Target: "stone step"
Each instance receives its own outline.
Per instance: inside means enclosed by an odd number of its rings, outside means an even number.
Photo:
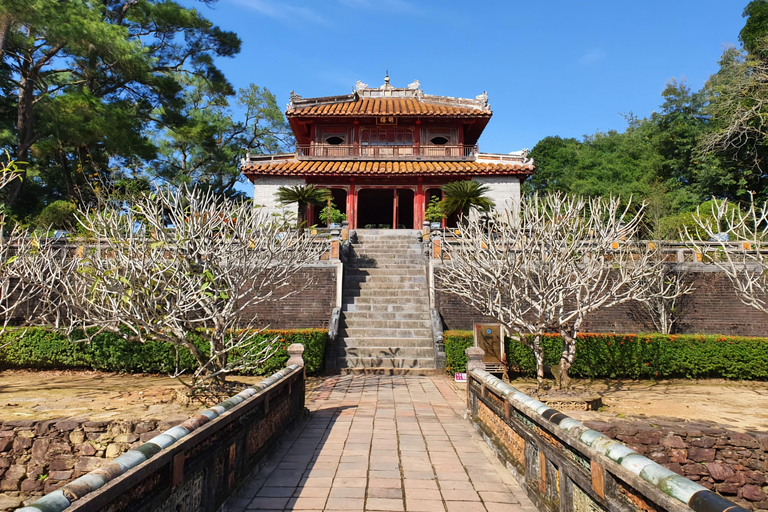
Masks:
[[[429,297],[427,289],[408,290],[398,289],[379,289],[372,287],[363,289],[354,287],[350,288],[343,287],[342,292],[342,300],[350,302],[357,298],[390,298],[394,299],[403,298],[417,298],[421,300]]]
[[[349,303],[342,305],[342,311],[347,312],[402,312],[415,313],[420,312],[428,314],[429,312],[429,306],[427,303],[421,304],[372,304],[368,303],[364,304]]]
[[[342,368],[338,370],[341,375],[366,375],[389,376],[441,376],[445,375],[445,369],[427,368]]]
[[[382,320],[386,321],[405,320],[422,320],[427,322],[431,322],[429,313],[417,312],[364,312],[348,311],[344,313],[344,319],[352,321],[367,320]]]
[[[360,369],[435,369],[435,363],[433,358],[390,358],[376,357],[372,358],[362,357],[348,357],[346,358],[338,358],[338,368],[343,369],[347,368]]]
[[[404,329],[390,328],[341,328],[339,334],[342,337],[365,338],[373,337],[382,338],[407,338],[428,337],[432,336],[431,329],[423,328]]]
[[[423,275],[419,276],[395,276],[379,275],[373,276],[369,274],[362,274],[346,275],[346,273],[343,279],[343,284],[359,282],[371,282],[375,279],[376,282],[387,283],[417,283],[426,285],[426,276]]]
[[[390,347],[394,346],[401,347],[429,348],[434,350],[434,344],[431,338],[402,338],[398,339],[388,338],[359,338],[348,337],[344,338],[339,338],[339,347]]]
[[[353,270],[377,268],[380,269],[403,270],[414,270],[425,269],[425,265],[423,262],[419,263],[391,263],[369,262],[352,262],[346,265],[345,268]]]
[[[382,294],[374,294],[367,294],[363,298],[359,295],[343,297],[341,303],[352,304],[375,304],[390,305],[421,304],[425,304],[429,305],[429,296],[425,293],[410,293],[399,296],[394,296]]]
[[[349,318],[344,317],[342,325],[343,328],[368,329],[431,329],[431,321],[422,319],[416,320],[391,320],[371,319]]]
[[[426,271],[424,267],[421,268],[396,270],[397,269],[379,268],[353,269],[345,269],[345,277],[364,276],[375,276],[390,277],[394,276],[403,277],[417,277],[426,275]]]
[[[355,244],[353,246],[354,253],[371,250],[389,250],[398,252],[411,251],[416,251],[420,252],[422,248],[421,244],[415,241],[405,243],[393,241],[383,241],[379,242],[370,242]]]
[[[351,358],[349,357],[360,358],[379,358],[426,359],[434,357],[434,347],[399,347],[340,347],[338,353],[338,357]]]
[[[422,290],[428,291],[426,283],[415,282],[411,281],[397,282],[383,281],[368,278],[370,279],[362,281],[356,280],[352,280],[342,283],[342,290],[359,290],[366,289],[389,290],[409,290],[413,291]]]
[[[404,250],[391,247],[383,247],[379,248],[369,247],[356,247],[352,253],[352,257],[382,256],[412,258],[423,258],[422,251],[421,249],[410,249]]]

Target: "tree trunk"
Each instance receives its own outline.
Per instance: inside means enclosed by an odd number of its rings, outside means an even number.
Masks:
[[[4,57],[5,43],[12,24],[13,19],[11,13],[7,13],[0,16],[0,62],[2,62]]]
[[[561,336],[563,340],[563,350],[561,354],[561,358],[559,368],[559,390],[566,391],[570,390],[570,377],[568,373],[574,359],[576,348],[576,338],[564,330],[561,330]]]
[[[303,233],[306,222],[306,216],[307,206],[306,204],[298,203],[297,220],[297,228],[299,233]]]
[[[31,71],[31,57],[24,61],[21,75],[18,95],[17,118],[17,147],[15,157],[20,177],[11,182],[8,187],[7,203],[12,208],[22,193],[26,179],[26,171],[29,159],[29,153],[33,140],[33,118],[34,80],[28,75]]]
[[[544,354],[540,342],[540,335],[538,334],[534,336],[532,343],[529,346],[533,351],[536,362],[537,388],[537,392],[541,393],[543,389],[544,379]]]

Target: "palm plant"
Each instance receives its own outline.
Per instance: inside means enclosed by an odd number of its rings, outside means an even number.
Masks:
[[[301,230],[306,222],[306,215],[308,204],[323,205],[331,196],[330,190],[326,189],[318,188],[311,184],[307,184],[290,187],[279,187],[275,195],[279,203],[286,205],[295,203],[298,205],[297,220],[298,229]]]
[[[459,211],[461,216],[467,216],[471,208],[486,212],[491,210],[495,205],[493,201],[485,196],[490,190],[488,186],[473,180],[467,180],[448,183],[442,187],[444,198],[442,202],[443,211],[447,216]]]

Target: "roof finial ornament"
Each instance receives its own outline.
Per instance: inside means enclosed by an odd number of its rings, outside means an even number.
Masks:
[[[393,89],[393,88],[390,83],[390,78],[388,72],[388,68],[386,71],[385,78],[385,82],[380,88],[380,90],[388,91]]]
[[[411,83],[407,85],[408,89],[413,90],[418,90],[420,87],[420,83],[418,79],[416,79]]]
[[[480,95],[476,96],[476,100],[482,102],[484,106],[488,106],[488,96],[487,91],[485,91]]]
[[[361,80],[358,80],[355,87],[356,87],[357,92],[368,88],[368,84],[363,83]]]
[[[303,99],[300,95],[296,94],[294,90],[293,89],[290,93],[290,97],[288,105],[288,109],[294,108],[296,102],[297,102]]]

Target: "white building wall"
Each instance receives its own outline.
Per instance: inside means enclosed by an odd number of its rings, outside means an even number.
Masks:
[[[476,181],[489,187],[489,192],[485,195],[496,204],[495,210],[499,212],[506,210],[519,214],[520,202],[520,179],[513,177],[487,177],[480,176],[472,178]]]
[[[261,206],[266,210],[267,214],[277,213],[282,214],[286,212],[293,212],[295,215],[298,211],[298,205],[294,203],[289,205],[282,205],[278,203],[275,195],[279,187],[291,187],[305,184],[305,180],[301,178],[279,177],[261,177],[254,180],[254,189],[253,204]]]

